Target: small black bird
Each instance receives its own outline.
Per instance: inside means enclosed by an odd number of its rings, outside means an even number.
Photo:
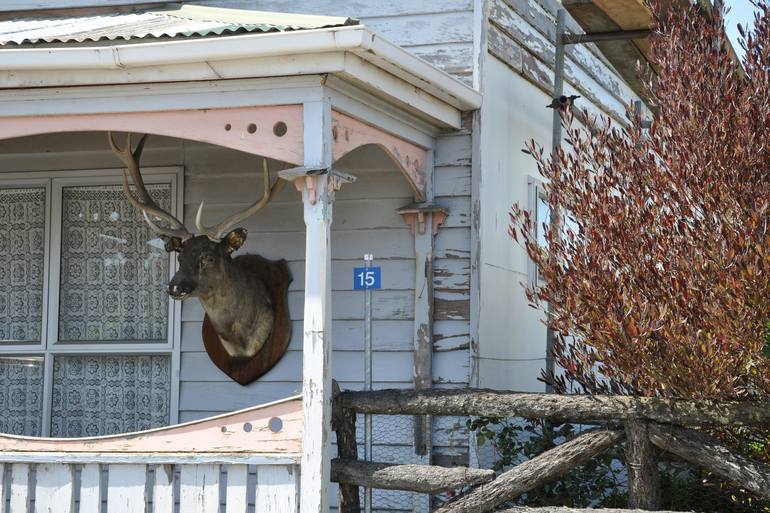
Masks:
[[[554,98],[552,102],[545,107],[555,109],[557,108],[563,110],[571,106],[575,103],[573,102],[581,96],[577,95],[573,95],[567,96],[563,95],[557,98]]]

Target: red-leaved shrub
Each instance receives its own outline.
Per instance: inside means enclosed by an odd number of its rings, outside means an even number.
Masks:
[[[556,360],[578,383],[598,369],[617,392],[696,398],[729,398],[770,394],[770,360],[763,354],[770,315],[770,10],[765,0],[760,0],[753,28],[747,31],[742,72],[728,51],[719,8],[712,21],[691,11],[658,14],[659,32],[651,41],[657,76],[648,80],[648,103],[655,115],[648,131],[629,107],[629,126],[621,127],[603,120],[593,134],[573,125],[571,113],[564,114],[565,143],[553,158],[533,142],[526,144],[546,182],[544,189],[547,202],[570,220],[579,230],[543,228],[548,248],[537,245],[535,221],[527,210],[513,206],[510,233],[523,244],[543,276],[540,285],[526,290],[531,304],[545,311],[551,305],[550,325],[560,333],[574,337],[577,342],[556,344]]]

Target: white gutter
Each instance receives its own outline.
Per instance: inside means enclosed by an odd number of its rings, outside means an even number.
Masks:
[[[478,109],[481,104],[481,94],[405,50],[377,36],[364,26],[345,27],[284,32],[252,34],[214,38],[189,39],[144,43],[136,43],[97,47],[0,48],[0,71],[115,70],[200,62],[230,61],[239,59],[340,51],[350,51],[428,92],[462,111]]]

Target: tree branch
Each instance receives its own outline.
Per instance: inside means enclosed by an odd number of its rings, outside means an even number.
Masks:
[[[423,465],[403,465],[353,460],[333,459],[332,464],[332,481],[342,483],[381,489],[402,490],[423,493],[440,493],[451,489],[477,485],[493,481],[496,472],[489,470],[461,467],[450,468],[437,466]]]
[[[717,440],[702,433],[672,426],[663,426],[650,424],[649,429],[649,435],[652,443],[664,450],[672,453],[694,464],[709,470],[765,499],[770,499],[770,467],[760,462],[748,459],[721,444]]]
[[[623,431],[600,430],[587,432],[574,439],[541,454],[525,462],[502,474],[490,483],[481,485],[453,500],[446,502],[435,513],[463,513],[467,512],[482,513],[492,511],[498,506],[566,473],[576,467],[588,461],[624,438]]]

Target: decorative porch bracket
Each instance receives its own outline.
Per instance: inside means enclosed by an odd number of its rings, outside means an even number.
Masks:
[[[342,184],[355,182],[358,178],[353,175],[336,170],[327,168],[314,169],[302,166],[283,170],[278,173],[279,178],[289,181],[293,183],[298,192],[302,193],[305,188],[309,189],[310,201],[314,204],[318,198],[318,194],[315,177],[327,175],[328,177],[327,183],[328,193],[332,195],[341,188]]]
[[[429,198],[429,177],[432,173],[432,151],[426,149],[386,132],[382,129],[365,123],[342,113],[334,111],[332,132],[334,160],[338,160],[351,151],[365,145],[375,145],[384,151],[396,165],[407,180],[419,201],[424,201]]]

